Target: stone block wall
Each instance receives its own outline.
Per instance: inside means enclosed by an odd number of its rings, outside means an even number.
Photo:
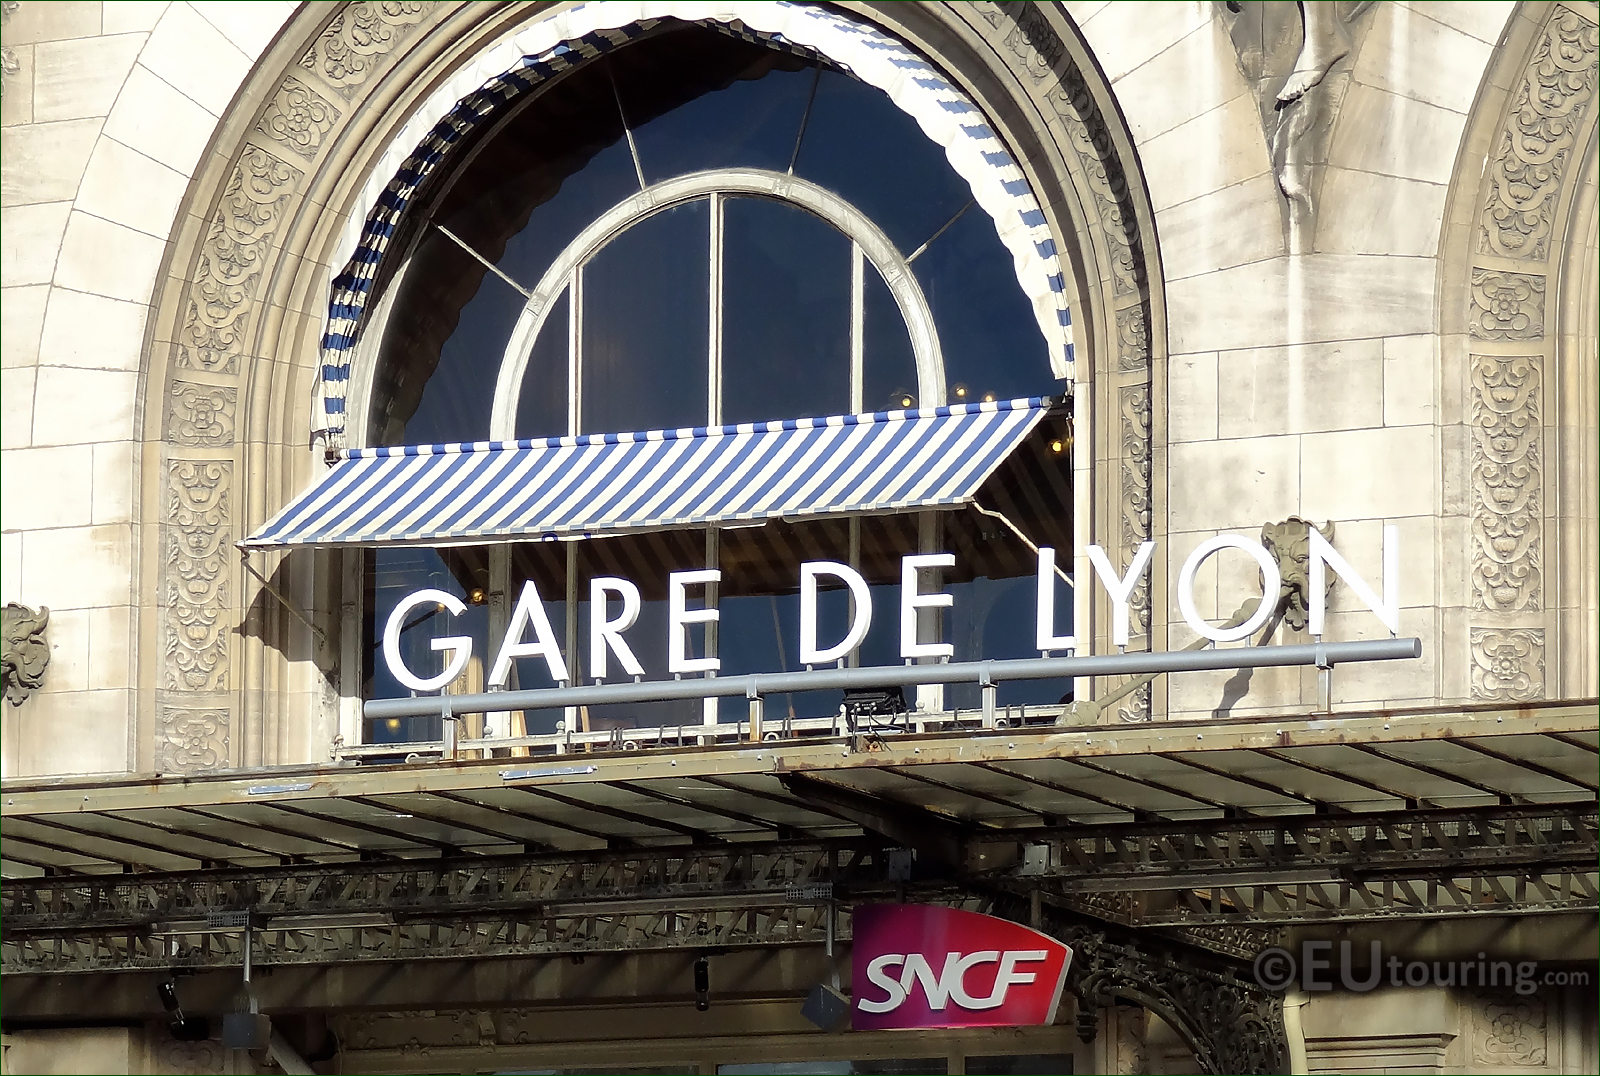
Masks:
[[[8,2],[0,37],[6,51],[3,91],[3,180],[0,184],[0,355],[0,416],[5,462],[0,483],[0,599],[49,608],[52,657],[43,689],[20,710],[5,706],[4,774],[121,772],[134,767],[134,689],[138,657],[137,531],[145,462],[141,448],[147,328],[152,296],[172,236],[182,224],[185,194],[246,74],[296,5],[292,3]]]

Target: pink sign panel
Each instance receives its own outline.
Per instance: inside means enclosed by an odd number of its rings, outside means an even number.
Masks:
[[[1041,1025],[1053,1023],[1072,951],[1048,935],[1016,923],[982,914],[936,906],[883,904],[858,906],[852,913],[853,1029],[864,1030]]]

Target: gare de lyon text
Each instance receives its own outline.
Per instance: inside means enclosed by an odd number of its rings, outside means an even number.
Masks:
[[[1283,581],[1276,557],[1256,540],[1226,533],[1201,542],[1188,554],[1176,581],[1175,594],[1181,617],[1196,634],[1215,643],[1247,639],[1271,617]],[[843,660],[866,639],[873,613],[868,582],[854,568],[837,562],[815,561],[801,564],[799,580],[800,623],[798,660],[806,668]],[[1308,529],[1309,633],[1320,640],[1325,624],[1328,568],[1397,636],[1399,630],[1398,531],[1393,525],[1383,527],[1381,598],[1314,527]],[[433,676],[420,675],[407,665],[401,650],[401,634],[412,612],[431,605],[456,617],[467,611],[464,601],[449,592],[431,588],[414,591],[399,602],[387,619],[382,640],[383,659],[399,684],[415,692],[438,692],[463,674],[472,655],[473,639],[464,635],[432,639],[429,648],[446,656],[442,670]],[[634,679],[646,673],[624,636],[639,618],[643,599],[636,583],[613,575],[590,580],[591,610],[587,669],[596,684],[607,678],[611,656]],[[1195,575],[1206,559],[1224,549],[1238,549],[1257,561],[1263,582],[1261,602],[1252,617],[1234,627],[1213,627],[1198,614],[1194,590]],[[506,688],[514,660],[542,658],[556,684],[568,683],[571,675],[536,583],[525,581],[487,680],[491,692]],[[922,588],[922,572],[955,566],[952,553],[905,555],[901,561],[899,609],[901,658],[946,660],[954,654],[951,643],[918,641],[918,611],[953,606],[953,595]],[[671,572],[668,578],[668,674],[718,673],[720,658],[688,656],[688,628],[720,619],[713,600],[701,608],[689,608],[689,587],[716,585],[722,578],[718,569]],[[1111,641],[1120,648],[1129,641],[1129,597],[1150,563],[1157,543],[1142,543],[1127,569],[1119,573],[1100,546],[1088,546],[1088,558],[1109,599],[1112,613]],[[1042,546],[1037,561],[1036,645],[1041,654],[1078,652],[1075,636],[1056,634],[1055,598],[1056,552]],[[840,640],[824,647],[818,640],[818,595],[823,578],[844,584],[852,596],[849,629]]]

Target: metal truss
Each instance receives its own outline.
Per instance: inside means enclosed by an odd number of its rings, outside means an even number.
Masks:
[[[259,964],[291,964],[553,954],[822,943],[837,901],[836,935],[848,937],[848,905],[872,899],[959,900],[974,892],[1037,893],[1054,904],[1131,927],[1233,927],[1315,921],[1593,910],[1597,905],[1597,815],[1593,802],[1390,814],[1235,819],[1000,832],[967,829],[954,855],[920,855],[879,838],[709,846],[674,845],[604,853],[413,860],[151,874],[80,875],[7,881],[2,890],[4,973],[44,973],[139,968],[220,967],[240,964],[246,923]]]

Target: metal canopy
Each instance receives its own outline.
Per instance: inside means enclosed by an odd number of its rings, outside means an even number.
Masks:
[[[4,795],[3,869],[7,879],[54,874],[192,871],[217,868],[656,848],[669,846],[859,837],[866,832],[848,803],[863,798],[967,833],[1305,815],[1595,802],[1597,760],[1596,707],[1593,702],[1520,708],[1472,708],[1308,717],[893,737],[866,741],[837,738],[625,754],[594,753],[381,766],[309,768],[183,778],[138,777],[10,783]]]
[[[1038,896],[1059,909],[1128,927],[1207,931],[1299,922],[1593,911],[1599,903],[1600,820],[1596,814],[1597,707],[1593,701],[1532,706],[1379,712],[1305,717],[764,742],[747,746],[371,767],[329,767],[182,778],[136,777],[15,783],[4,792],[4,971],[8,974],[237,965],[247,917],[262,965],[822,943],[833,901],[847,938],[849,905],[863,900],[992,901]]]

